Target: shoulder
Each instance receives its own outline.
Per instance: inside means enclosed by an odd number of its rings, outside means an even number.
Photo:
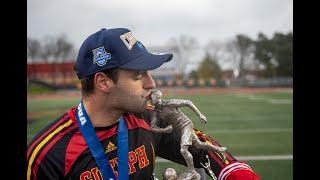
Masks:
[[[67,129],[71,129],[70,128],[75,126],[76,124],[70,115],[70,113],[73,111],[71,110],[69,111],[58,118],[46,126],[36,134],[36,135],[29,144],[28,147],[28,154],[38,146],[41,145],[46,145],[47,143],[48,142],[53,140],[57,138],[57,135],[63,133],[61,132],[66,132]],[[58,136],[61,137],[61,135]]]
[[[71,115],[75,109],[73,108],[68,112],[64,114],[41,130],[33,139],[29,144],[27,148],[27,160],[28,164],[27,175],[28,177],[35,176],[39,175],[39,172],[46,173],[42,170],[53,168],[53,167],[57,170],[63,172],[65,148],[66,148],[70,140],[72,134],[78,130],[78,127]],[[51,161],[55,158],[55,162]]]

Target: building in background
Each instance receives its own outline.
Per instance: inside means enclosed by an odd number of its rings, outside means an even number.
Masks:
[[[56,85],[76,85],[78,79],[76,74],[74,70],[74,62],[72,61],[67,61],[69,62],[55,63],[45,63],[41,62],[35,63],[28,63],[27,66],[27,79],[30,80],[38,80],[49,84]]]

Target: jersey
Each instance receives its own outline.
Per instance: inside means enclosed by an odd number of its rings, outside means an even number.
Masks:
[[[45,180],[74,179],[80,180],[91,179],[98,180],[103,179],[100,171],[79,129],[77,122],[75,118],[76,108],[72,108],[63,115],[40,131],[29,144],[27,150],[27,179],[47,179]],[[150,128],[148,114],[139,116],[127,113],[123,116],[128,128],[128,142],[129,150],[128,155],[129,179],[153,179],[153,174],[156,156],[159,156],[177,163],[187,165],[180,152],[180,139],[176,131],[167,134],[153,133]],[[232,155],[228,153],[227,162],[222,162],[221,157],[213,152],[209,152],[192,147],[188,148],[194,157],[194,164],[197,169],[201,167],[200,162],[206,162],[205,155],[209,155],[213,172],[217,175],[222,173],[221,179],[229,177],[237,166],[227,169],[228,165],[237,163],[246,165],[248,171],[253,172],[245,163],[238,162]],[[107,127],[95,127],[95,132],[103,147],[113,171],[117,177],[117,133],[118,123]],[[210,139],[201,132],[195,129],[196,134],[200,137],[200,140],[206,140],[213,142],[217,145],[218,143]]]

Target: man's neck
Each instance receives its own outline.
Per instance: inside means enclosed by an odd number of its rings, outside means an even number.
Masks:
[[[103,100],[100,99],[102,98],[89,97],[85,97],[87,98],[83,98],[83,102],[85,109],[87,113],[90,118],[91,122],[94,127],[104,127],[112,125],[116,123],[123,113],[118,110],[113,109],[104,104]]]

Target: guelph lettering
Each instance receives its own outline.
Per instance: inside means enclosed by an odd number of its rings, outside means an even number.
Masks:
[[[141,146],[135,150],[135,154],[136,153],[138,158],[139,164],[140,169],[141,169],[147,166],[148,164],[149,166],[149,161],[147,157],[146,151],[145,150],[145,146],[143,145]]]
[[[135,166],[138,162],[138,166],[141,170],[150,164],[149,161],[144,145],[143,145],[133,150],[135,151],[129,151],[128,154],[128,161],[129,171],[129,175],[135,173],[137,170]],[[82,173],[80,177],[80,180],[100,180],[102,176],[100,170],[99,171],[98,167],[95,167],[90,170],[91,171],[88,170]],[[116,177],[118,177],[118,172],[114,169],[117,169],[118,165],[118,157],[116,157],[108,161]]]
[[[135,153],[136,152],[130,151],[128,154],[128,158],[129,170],[129,174],[131,174],[135,172],[136,172],[136,168],[134,167],[134,163],[135,165],[137,161],[137,157]]]

